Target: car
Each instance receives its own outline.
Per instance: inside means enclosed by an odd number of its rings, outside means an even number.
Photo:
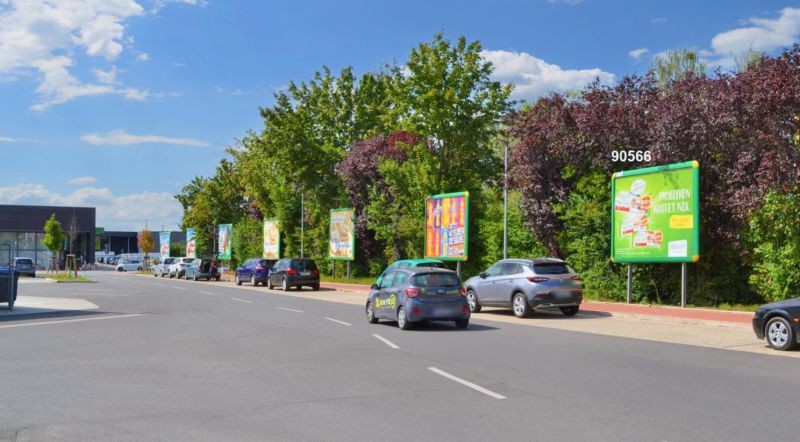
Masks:
[[[779,350],[789,350],[797,347],[800,342],[800,298],[796,298],[779,302],[766,304],[759,307],[755,313],[752,322],[753,329],[758,339],[766,339],[768,345],[774,349]]]
[[[373,284],[366,302],[366,316],[369,323],[376,324],[381,319],[396,321],[400,330],[408,330],[421,321],[435,320],[454,321],[457,328],[462,329],[467,328],[471,314],[460,279],[456,273],[450,270],[428,267],[409,267],[390,271],[384,278],[381,285]]]
[[[156,261],[152,268],[153,273],[155,277],[159,276],[164,277],[169,274],[169,266],[178,258],[170,257],[159,257]]]
[[[426,267],[441,268],[445,268],[443,261],[432,259],[401,259],[403,260],[398,260],[389,265],[376,280],[375,284],[380,285],[384,276],[393,270],[401,268]]]
[[[196,258],[191,263],[186,265],[185,272],[185,277],[187,280],[191,279],[195,281],[203,279],[207,281],[214,280],[219,281],[221,277],[218,268],[218,262],[212,258]]]
[[[116,266],[116,270],[120,272],[127,271],[142,271],[142,264],[141,260],[135,259],[126,260],[121,258]]]
[[[473,313],[479,312],[483,306],[510,308],[516,316],[521,318],[529,316],[534,309],[559,308],[564,315],[573,316],[578,313],[583,295],[583,286],[579,275],[561,259],[553,258],[537,258],[535,259],[513,259],[501,260],[479,275],[468,279],[465,283],[467,300]]]
[[[175,259],[168,269],[168,274],[169,278],[175,277],[179,279],[184,276],[187,266],[197,258],[185,257],[181,257]]]
[[[15,257],[11,266],[20,276],[26,275],[35,278],[36,272],[33,260],[31,258],[21,257]]]
[[[288,291],[292,286],[301,291],[303,286],[310,286],[313,290],[318,291],[320,287],[320,273],[313,259],[303,258],[284,258],[276,262],[268,276],[267,281],[267,286],[270,290],[276,286],[280,286],[284,291]]]
[[[261,283],[266,285],[269,273],[277,261],[261,258],[253,258],[247,260],[240,266],[236,270],[234,280],[237,285],[242,285],[242,282],[247,281],[250,285],[255,286]]]

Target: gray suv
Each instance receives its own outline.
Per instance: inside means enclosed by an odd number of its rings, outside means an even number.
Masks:
[[[511,308],[517,317],[528,317],[534,309],[559,308],[566,316],[573,316],[578,313],[582,301],[583,287],[578,274],[562,260],[554,258],[538,258],[534,259],[515,259],[501,260],[479,275],[468,279],[464,285],[467,291],[467,300],[471,311],[477,313],[483,306]]]
[[[157,262],[152,268],[153,273],[155,277],[159,276],[164,277],[169,274],[169,267],[178,259],[173,257],[160,257]]]

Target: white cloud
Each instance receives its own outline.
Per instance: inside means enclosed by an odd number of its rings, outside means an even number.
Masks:
[[[639,61],[641,57],[646,54],[650,52],[648,48],[637,48],[639,49],[632,50],[629,52],[629,56],[635,60]]]
[[[148,61],[149,59],[149,54],[145,52],[141,52],[143,53],[138,54],[136,58],[139,61]]]
[[[800,38],[800,8],[787,7],[782,10],[777,18],[771,19],[756,17],[750,18],[746,23],[751,25],[719,33],[711,39],[711,45],[715,59],[711,63],[723,66],[734,66],[736,57],[751,49],[758,51],[768,52],[790,46]]]
[[[84,176],[83,177],[79,177],[68,180],[68,184],[73,185],[80,185],[85,186],[94,185],[96,182],[96,177]]]
[[[107,84],[116,84],[120,83],[116,79],[117,71],[116,66],[112,66],[108,71],[105,71],[98,69],[93,70],[94,75],[100,83]]]
[[[34,184],[21,184],[0,187],[0,203],[11,204],[23,204],[96,207],[97,225],[110,230],[137,231],[144,227],[145,219],[152,225],[163,225],[168,228],[176,228],[182,216],[182,208],[179,202],[169,193],[144,192],[126,195],[114,195],[108,188],[86,187],[78,189],[68,194],[61,194],[50,191],[42,185]]]
[[[519,99],[533,99],[547,95],[552,92],[576,89],[581,89],[596,79],[605,84],[613,83],[615,76],[598,68],[575,70],[566,70],[554,64],[550,64],[527,53],[501,50],[485,50],[481,52],[483,58],[493,63],[495,69],[492,76],[496,81],[510,82],[515,85],[513,97]]]
[[[124,145],[152,143],[159,144],[172,144],[190,146],[203,147],[210,146],[210,144],[200,140],[189,138],[174,138],[157,135],[137,135],[129,134],[121,129],[115,129],[104,134],[98,133],[92,133],[81,136],[80,139],[87,143],[95,145]]]
[[[19,138],[4,136],[0,135],[0,143],[6,142],[9,143],[31,142],[39,142],[39,140],[23,138]],[[0,4],[2,4],[2,0],[0,0]]]
[[[13,77],[17,74],[27,75],[36,72],[39,85],[35,91],[38,95],[38,101],[30,108],[35,111],[43,111],[53,106],[84,96],[115,94],[135,101],[147,98],[147,91],[110,83],[85,83],[70,72],[77,59],[77,52],[109,62],[116,61],[127,47],[133,45],[133,38],[125,35],[125,24],[130,18],[146,15],[145,9],[135,0],[0,0],[0,75]]]

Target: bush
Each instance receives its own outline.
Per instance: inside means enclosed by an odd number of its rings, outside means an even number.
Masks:
[[[796,192],[785,194],[770,192],[764,199],[762,209],[754,211],[751,221],[749,238],[753,246],[753,272],[749,280],[754,289],[766,299],[774,302],[798,296],[800,292],[800,274],[797,270],[800,265],[800,208],[800,198]]]

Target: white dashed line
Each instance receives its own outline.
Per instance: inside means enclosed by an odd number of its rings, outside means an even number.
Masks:
[[[241,299],[239,298],[230,298],[233,300],[241,302],[248,303],[252,304],[253,302],[253,301]]]
[[[506,399],[506,397],[478,385],[455,376],[446,372],[435,367],[428,367],[429,370],[435,373],[454,381],[473,389],[479,392],[494,398],[497,399]]]
[[[68,323],[75,322],[81,322],[99,320],[115,319],[133,317],[139,316],[143,316],[145,314],[124,314],[126,315],[105,316],[99,317],[95,317],[72,319],[59,320],[51,321],[45,321],[33,322],[18,324],[0,325],[0,328],[9,328],[33,326],[42,325],[51,325]]]
[[[164,287],[166,285],[159,283],[153,283],[152,285],[160,287]]]
[[[347,326],[351,326],[352,324],[329,317],[325,317],[325,319],[333,322],[341,324]]]
[[[173,287],[174,289],[181,290],[187,290],[187,288],[179,287]]]
[[[216,294],[214,293],[209,292],[205,291],[199,291],[199,293],[211,296],[216,296]]]
[[[374,337],[383,342],[390,347],[394,349],[399,349],[399,346],[398,346],[392,342],[385,338],[377,334],[373,334]]]
[[[282,307],[276,307],[281,310],[294,312],[299,313],[303,313],[303,311],[301,310],[294,309]]]

